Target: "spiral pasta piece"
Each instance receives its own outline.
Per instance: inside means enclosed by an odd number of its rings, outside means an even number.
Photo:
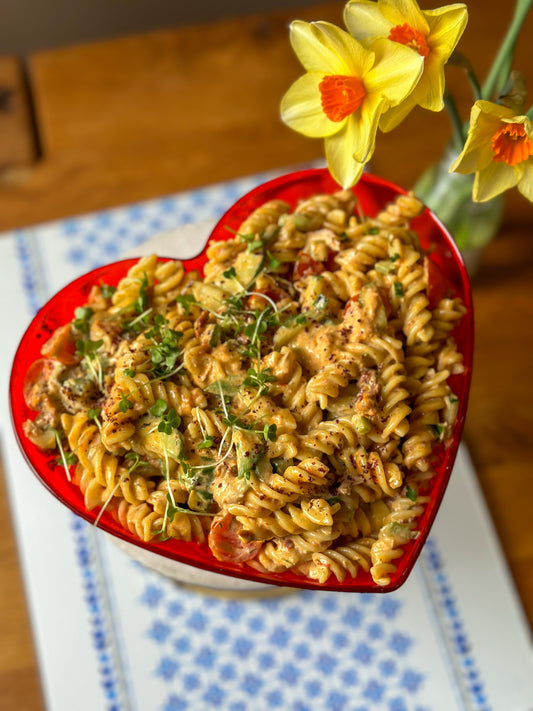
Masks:
[[[128,272],[127,276],[121,279],[111,298],[112,305],[109,310],[110,314],[115,314],[126,309],[130,309],[141,294],[143,284],[147,287],[152,286],[154,282],[157,259],[156,255],[150,255],[140,259]]]
[[[450,392],[449,387],[446,382],[450,372],[444,370],[437,372],[430,369],[422,382],[420,390],[415,400],[409,431],[402,447],[405,465],[409,469],[416,468],[422,471],[428,470],[431,464],[431,457],[435,440],[435,427],[439,425],[440,413],[445,409],[445,398]]]
[[[385,363],[380,373],[381,387],[381,393],[383,404],[383,418],[385,418],[381,435],[387,440],[393,435],[401,438],[407,434],[409,427],[408,418],[411,412],[411,408],[409,404],[410,394],[406,387],[406,376],[404,364],[393,360]]]
[[[312,558],[313,564],[310,569],[308,574],[310,578],[315,579],[320,583],[325,583],[332,573],[339,582],[343,582],[348,574],[354,579],[357,575],[359,568],[363,568],[366,572],[370,569],[371,547],[374,542],[373,539],[367,539],[363,538],[346,546],[340,546],[334,549],[329,549],[323,552],[314,554]]]
[[[298,507],[290,504],[283,508],[272,512],[268,517],[254,516],[236,516],[237,520],[241,525],[241,537],[253,540],[269,540],[276,537],[280,538],[290,534],[294,534],[306,531],[312,531],[318,528],[333,525],[333,516],[340,507],[339,503],[332,505],[323,499],[303,499]]]

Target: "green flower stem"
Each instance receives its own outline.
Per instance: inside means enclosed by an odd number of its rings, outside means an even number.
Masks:
[[[464,54],[455,49],[450,58],[448,63],[464,70],[471,85],[474,101],[476,101],[482,98],[480,84],[478,78],[470,61]]]
[[[445,92],[443,100],[451,120],[453,133],[453,144],[458,153],[460,153],[464,145],[465,137],[465,129],[457,108],[457,106],[454,98],[450,93]]]
[[[473,69],[470,67],[467,71],[467,75],[470,81],[473,90],[474,96],[475,101],[476,101],[482,98],[482,91],[477,77]]]
[[[507,79],[512,63],[516,42],[523,23],[530,9],[533,4],[533,0],[517,0],[513,18],[490,70],[489,74],[482,88],[482,98],[490,100],[493,94],[496,90],[501,88]]]

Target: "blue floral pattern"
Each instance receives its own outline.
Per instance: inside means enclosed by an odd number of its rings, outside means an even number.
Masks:
[[[357,708],[409,709],[422,708],[417,699],[426,681],[425,674],[415,667],[411,653],[416,646],[416,639],[405,626],[401,613],[403,605],[401,594],[389,597],[308,591],[290,592],[283,595],[229,599],[182,588],[162,580],[149,571],[143,571],[144,584],[138,599],[139,605],[149,609],[151,622],[143,632],[156,660],[152,672],[168,689],[161,708],[165,711],[176,709],[281,709],[288,711],[335,709],[339,711]],[[185,679],[187,693],[177,694]]]

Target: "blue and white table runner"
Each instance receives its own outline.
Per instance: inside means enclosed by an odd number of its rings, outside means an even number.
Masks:
[[[185,257],[197,252],[213,223],[238,197],[274,174],[262,174],[133,205],[8,233],[0,238],[1,286],[6,335],[0,358],[2,393],[2,451],[47,709],[51,711],[298,711],[531,711],[533,707],[533,649],[528,627],[465,448],[461,449],[447,493],[428,542],[408,582],[397,592],[375,595],[273,589],[269,594],[214,594],[173,583],[128,558],[109,537],[69,512],[38,484],[18,450],[9,421],[7,386],[13,353],[33,314],[53,293],[80,274],[126,254],[156,253]]]

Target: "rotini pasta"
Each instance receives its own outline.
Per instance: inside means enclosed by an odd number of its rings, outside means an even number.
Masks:
[[[401,196],[372,219],[357,214],[354,196],[349,190],[307,198],[294,208],[276,199],[254,210],[231,239],[209,244],[203,276],[177,261],[145,257],[136,263],[114,289],[104,283],[93,287],[88,302],[76,310],[71,322],[58,329],[43,349],[45,378],[28,385],[25,399],[38,416],[24,425],[27,436],[41,449],[58,450],[67,473],[82,492],[86,508],[113,515],[122,526],[142,541],[175,539],[206,544],[217,559],[269,572],[289,571],[324,585],[330,576],[340,582],[363,571],[382,587],[389,584],[405,545],[417,535],[417,521],[429,500],[423,489],[432,475],[434,451],[439,442],[446,446],[458,408],[448,377],[464,370],[452,333],[465,311],[459,299],[445,293],[433,304],[429,295],[427,259],[409,223],[423,208],[414,195]]]

